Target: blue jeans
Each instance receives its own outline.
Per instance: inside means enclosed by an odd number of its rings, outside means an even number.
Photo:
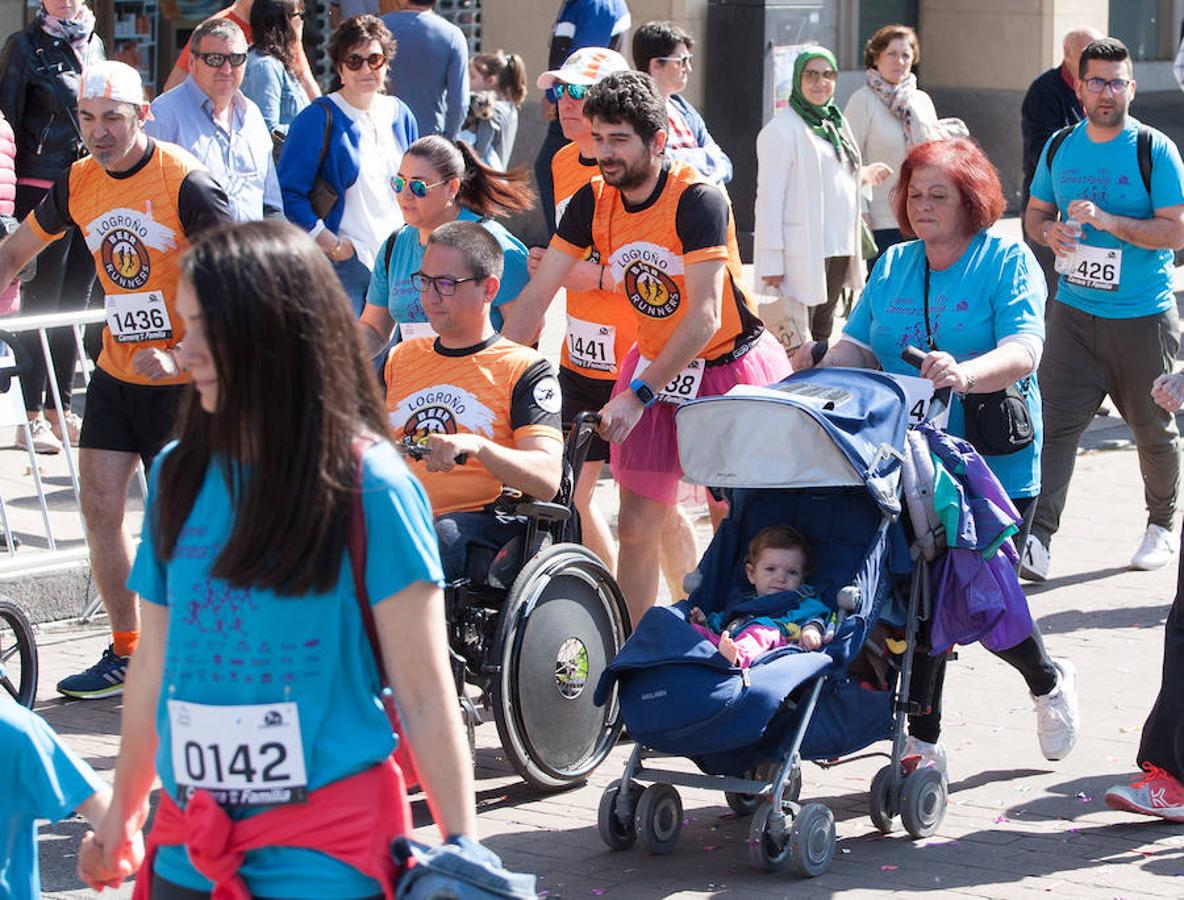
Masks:
[[[333,263],[334,267],[342,286],[350,300],[355,316],[360,316],[364,305],[364,299],[370,282],[371,272],[355,255],[347,259]]]
[[[436,519],[435,523],[445,580],[453,581],[466,577],[475,583],[485,584],[492,562],[498,551],[515,537],[524,533],[525,523],[521,518],[482,511],[448,513]]]

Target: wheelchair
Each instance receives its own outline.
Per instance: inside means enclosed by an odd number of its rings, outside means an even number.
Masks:
[[[563,479],[558,496],[546,503],[507,491],[495,505],[495,512],[521,517],[525,530],[497,552],[482,583],[465,578],[445,585],[445,607],[452,666],[471,749],[475,750],[475,729],[483,717],[464,689],[468,684],[480,691],[479,703],[491,711],[506,756],[518,775],[537,790],[557,791],[583,782],[613,749],[622,727],[616,699],[599,708],[592,701],[595,685],[630,633],[630,618],[621,591],[602,561],[581,543],[573,490],[599,416],[591,412],[578,415],[565,442]],[[415,447],[404,447],[409,456],[422,456]]]

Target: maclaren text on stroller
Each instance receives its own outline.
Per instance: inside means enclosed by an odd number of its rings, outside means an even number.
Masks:
[[[754,864],[773,872],[789,865],[801,875],[816,876],[828,869],[837,845],[833,813],[821,802],[798,804],[802,760],[829,761],[892,738],[891,759],[872,780],[870,816],[881,832],[892,831],[898,815],[912,837],[932,835],[944,817],[948,787],[939,768],[902,765],[907,714],[910,684],[920,625],[930,614],[928,556],[904,529],[902,476],[910,426],[945,408],[929,382],[864,370],[829,368],[798,373],[769,388],[740,387],[723,396],[688,402],[677,413],[681,463],[689,481],[729,490],[731,509],[698,567],[699,584],[684,602],[649,610],[599,682],[598,696],[608,701],[616,685],[622,717],[636,744],[622,775],[602,796],[597,823],[603,840],[614,849],[628,849],[639,836],[652,853],[672,851],[682,825],[682,805],[675,785],[722,789],[734,811],[753,815],[748,841]],[[771,525],[791,525],[805,535],[816,561],[810,584],[833,611],[834,639],[815,652],[790,645],[767,652],[745,669],[734,668],[685,619],[690,608],[729,613],[744,582],[744,552],[754,534]],[[645,761],[662,756],[690,757],[704,775],[651,767]],[[863,675],[874,655],[879,678]]]

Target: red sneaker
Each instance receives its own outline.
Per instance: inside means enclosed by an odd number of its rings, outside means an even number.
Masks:
[[[1105,802],[1111,809],[1124,810],[1165,819],[1173,822],[1184,823],[1184,785],[1169,773],[1150,763],[1144,763],[1142,767],[1147,774],[1127,787],[1121,785],[1110,788],[1105,795]]]

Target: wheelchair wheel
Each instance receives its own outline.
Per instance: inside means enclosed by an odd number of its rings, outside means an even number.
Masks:
[[[19,704],[32,709],[36,696],[38,677],[38,656],[32,628],[24,614],[13,604],[7,601],[0,601],[0,688]]]
[[[559,790],[581,782],[606,758],[619,736],[621,724],[615,695],[603,708],[593,705],[593,692],[600,675],[615,656],[629,633],[629,619],[621,592],[601,561],[583,546],[558,543],[543,550],[523,568],[515,580],[500,615],[493,655],[492,704],[499,736],[510,763],[524,780],[540,790]]]

